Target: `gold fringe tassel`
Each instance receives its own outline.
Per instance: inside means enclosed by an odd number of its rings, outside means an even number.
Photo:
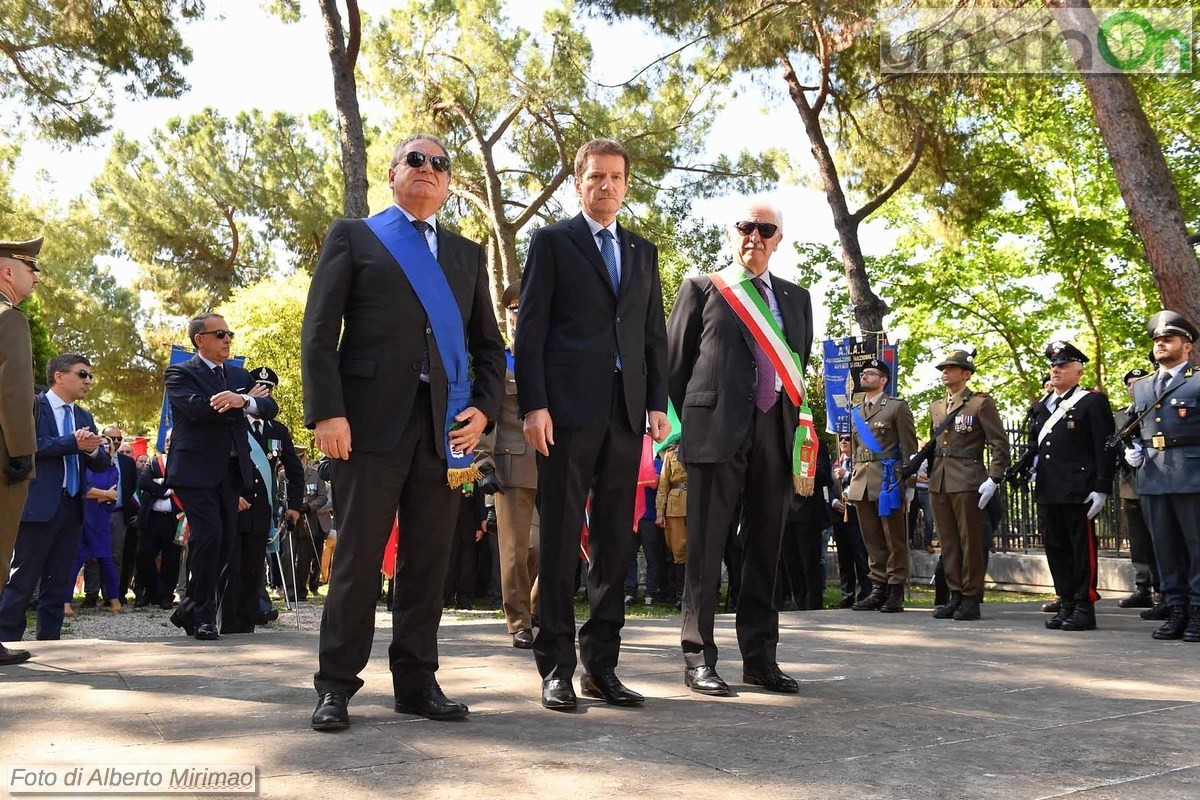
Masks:
[[[815,478],[793,475],[793,483],[795,493],[805,497],[809,497],[813,495],[815,488]]]
[[[483,476],[479,469],[473,464],[466,468],[456,468],[448,469],[447,474],[448,485],[452,489],[459,489],[463,484],[481,479]]]

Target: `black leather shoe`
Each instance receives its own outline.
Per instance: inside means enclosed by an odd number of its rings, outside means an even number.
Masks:
[[[0,644],[0,666],[5,666],[20,663],[28,660],[32,657],[28,650],[12,649]]]
[[[1041,608],[1042,612],[1056,614],[1061,610],[1062,605],[1060,599],[1056,598],[1055,600],[1044,603]]]
[[[543,680],[542,687],[542,705],[546,708],[556,710],[572,710],[576,708],[577,699],[570,680],[552,677]]]
[[[954,621],[973,621],[981,619],[980,603],[979,598],[967,597],[963,597],[962,601],[958,608],[953,614]]]
[[[905,583],[888,584],[887,588],[885,601],[879,610],[884,613],[896,613],[904,611],[904,599]]]
[[[1189,620],[1182,638],[1184,642],[1195,643],[1200,642],[1200,605],[1191,605],[1188,612]]]
[[[194,604],[190,601],[185,601],[178,606],[170,616],[170,622],[177,627],[182,628],[190,637],[196,634],[196,625],[193,614]]]
[[[798,683],[792,678],[783,673],[777,665],[772,664],[767,666],[764,670],[758,671],[743,670],[743,682],[752,685],[761,686],[771,691],[783,693],[797,693],[799,689]]]
[[[350,725],[347,706],[348,701],[346,696],[338,692],[329,692],[320,695],[318,703],[311,719],[311,726],[314,730],[323,731],[331,731],[347,729]]]
[[[1055,615],[1049,619],[1045,620],[1045,628],[1050,629],[1057,630],[1062,628],[1063,622],[1069,618],[1075,610],[1072,604],[1060,604],[1060,609]]]
[[[216,626],[210,623],[201,623],[196,628],[194,636],[197,640],[211,641],[219,639],[219,634]]]
[[[1129,596],[1118,601],[1118,607],[1123,608],[1152,608],[1154,604],[1152,596],[1149,590],[1142,588],[1134,592]]]
[[[527,629],[521,629],[513,634],[513,647],[519,649],[532,649],[534,638],[531,630]]]
[[[850,609],[855,604],[855,600],[853,595],[843,595],[838,605],[838,608],[843,609]]]
[[[609,672],[596,675],[585,674],[581,676],[581,692],[586,696],[599,699],[604,699],[609,705],[628,706],[644,703],[644,697],[640,694],[631,690],[624,686],[614,673]]]
[[[1140,612],[1139,616],[1144,620],[1153,621],[1163,621],[1167,619],[1169,615],[1169,608],[1164,600],[1160,597],[1153,607],[1144,611]]]
[[[887,588],[886,584],[880,583],[875,583],[870,594],[865,598],[852,605],[852,610],[858,611],[862,611],[866,610],[875,611],[881,608],[887,597]]]
[[[960,591],[951,591],[949,602],[936,608],[931,616],[936,619],[951,619],[962,603],[963,599]]]
[[[1165,622],[1151,634],[1155,640],[1175,640],[1183,638],[1187,625],[1187,609],[1183,606],[1169,606],[1168,615]]]
[[[459,719],[468,715],[469,709],[467,705],[448,699],[435,681],[431,681],[417,696],[405,699],[397,699],[394,708],[397,713],[416,714],[432,720],[437,720],[441,721]]]
[[[1065,631],[1080,631],[1095,630],[1097,626],[1093,604],[1089,602],[1077,602],[1070,616],[1062,621],[1061,629]]]
[[[139,609],[148,607],[151,605],[151,601],[147,598],[139,598],[135,600],[133,607],[136,609]]]
[[[704,666],[685,669],[684,678],[685,685],[693,691],[700,694],[712,696],[729,696],[731,692],[728,685],[717,673],[714,667]]]
[[[86,609],[98,607],[98,595],[85,595],[85,599],[81,603],[80,607]]]

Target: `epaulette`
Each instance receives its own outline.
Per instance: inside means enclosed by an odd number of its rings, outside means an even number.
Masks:
[[[1135,384],[1144,380],[1153,378],[1156,374],[1156,372],[1151,372],[1139,378],[1135,378],[1134,380]]]

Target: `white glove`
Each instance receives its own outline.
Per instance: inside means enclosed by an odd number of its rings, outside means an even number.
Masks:
[[[905,504],[911,504],[915,497],[915,488],[910,487],[906,489],[905,494]]]
[[[1102,493],[1093,491],[1084,502],[1092,504],[1088,510],[1087,517],[1089,520],[1094,519],[1099,514],[1106,502],[1107,495]]]
[[[1136,443],[1131,447],[1126,447],[1124,451],[1124,458],[1127,464],[1135,468],[1141,466],[1145,459],[1144,447],[1140,443]]]
[[[997,485],[990,476],[979,486],[978,491],[980,495],[980,499],[977,507],[981,510],[985,509],[997,489]]]

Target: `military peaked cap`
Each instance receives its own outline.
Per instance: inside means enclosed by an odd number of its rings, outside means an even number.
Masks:
[[[1194,343],[1200,335],[1200,331],[1188,320],[1179,313],[1168,310],[1163,310],[1150,317],[1146,325],[1147,334],[1153,339],[1165,336],[1178,335]]]
[[[1082,363],[1087,363],[1089,359],[1077,348],[1071,343],[1058,340],[1046,345],[1045,356],[1051,365],[1062,365],[1074,361]]]
[[[278,386],[279,381],[276,373],[268,367],[263,366],[250,371],[250,374],[256,383],[268,385],[273,388]]]
[[[20,242],[0,241],[0,257],[6,257],[21,260],[27,263],[36,271],[40,271],[37,263],[37,259],[44,241],[43,236],[36,239]]]

